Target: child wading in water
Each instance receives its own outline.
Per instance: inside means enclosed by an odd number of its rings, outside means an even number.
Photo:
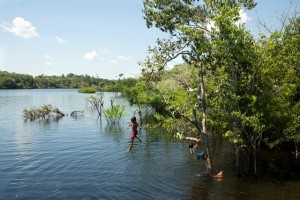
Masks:
[[[139,139],[138,140],[141,142],[142,141],[140,137],[136,135],[138,134],[138,132],[137,127],[138,129],[139,125],[136,121],[136,117],[132,117],[131,120],[131,122],[128,127],[132,127],[131,140],[130,146],[127,151],[129,151],[127,152],[131,151],[133,145],[133,141],[135,137]]]

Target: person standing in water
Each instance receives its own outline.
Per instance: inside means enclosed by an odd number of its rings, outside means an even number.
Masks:
[[[131,123],[127,126],[130,127],[132,127],[131,140],[130,146],[127,151],[129,151],[127,152],[131,151],[133,144],[134,137],[135,138],[139,138],[137,139],[141,142],[142,141],[140,137],[136,134],[138,134],[138,130],[137,130],[139,126],[139,125],[136,121],[136,117],[132,117],[131,119]]]

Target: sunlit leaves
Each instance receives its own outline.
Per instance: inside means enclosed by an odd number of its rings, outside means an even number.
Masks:
[[[266,143],[271,147],[273,147],[284,142],[289,141],[299,142],[298,137],[299,139],[299,118],[295,116],[299,113],[299,106],[297,106],[300,99],[299,96],[299,77],[299,70],[300,56],[299,52],[300,46],[300,19],[290,19],[290,23],[285,27],[282,32],[277,31],[270,35],[269,40],[262,42],[261,55],[263,65],[260,70],[260,72],[264,78],[262,80],[266,88],[265,94],[269,94],[268,103],[266,107],[266,113],[268,113],[266,118],[267,122],[270,126],[270,130],[268,130],[274,134],[268,134],[265,138]]]
[[[199,104],[199,97],[194,89],[199,87],[200,71],[188,81],[183,71],[175,73],[178,68],[168,71],[167,64],[176,57],[182,56],[184,62],[199,70],[204,68],[204,76],[206,93],[207,111],[206,115],[209,129],[220,135],[224,136],[234,143],[245,143],[254,147],[263,140],[270,146],[291,140],[298,142],[299,130],[299,109],[300,91],[299,71],[300,59],[300,20],[296,18],[289,21],[289,25],[269,36],[262,35],[258,41],[245,28],[244,24],[239,24],[241,9],[251,9],[257,4],[251,0],[224,0],[184,1],[150,0],[144,1],[145,9],[145,18],[149,27],[155,26],[169,34],[170,40],[158,40],[156,47],[150,49],[148,57],[143,66],[143,79],[148,81],[155,87],[165,104],[165,108],[170,116],[158,117],[161,121],[164,121],[167,127],[172,124],[179,124],[181,119],[191,119],[192,113]],[[214,24],[208,30],[208,23]]]
[[[108,123],[111,124],[116,125],[114,124],[119,124],[121,119],[126,115],[125,108],[125,106],[123,105],[113,105],[115,106],[111,106],[111,107],[104,110],[103,111],[104,116]]]

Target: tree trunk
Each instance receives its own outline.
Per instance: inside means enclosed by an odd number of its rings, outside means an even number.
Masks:
[[[298,142],[295,141],[294,143],[295,145],[295,157],[297,160],[299,153],[299,149]]]
[[[250,158],[249,151],[246,145],[239,145],[236,149],[236,159],[237,175],[240,176],[244,176],[248,174],[249,170],[249,164]]]
[[[210,177],[211,176],[213,175],[212,168],[213,170],[212,165],[210,153],[209,143],[208,136],[207,134],[202,132],[201,136],[202,138],[202,144],[206,154],[206,163],[207,173]]]
[[[142,120],[142,115],[141,106],[138,105],[138,113],[140,121],[140,125],[141,127],[143,123]]]
[[[256,155],[256,140],[255,143],[253,145],[253,153],[254,167],[254,173],[257,178],[257,162],[256,158],[257,160]]]
[[[200,77],[201,87],[200,89],[201,91],[198,90],[198,97],[199,109],[201,109],[202,113],[202,130],[201,134],[202,140],[202,144],[206,154],[206,162],[207,174],[210,176],[212,176],[212,168],[213,170],[211,159],[210,152],[208,134],[207,136],[206,119],[206,108],[205,97],[205,93],[204,74],[203,67],[200,63]]]

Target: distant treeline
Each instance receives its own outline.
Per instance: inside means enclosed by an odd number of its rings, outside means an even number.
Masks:
[[[106,91],[122,91],[126,88],[136,85],[137,79],[131,78],[121,78],[121,76],[119,80],[112,80],[100,78],[93,77],[88,75],[76,75],[72,73],[65,75],[63,74],[59,76],[53,75],[52,76],[40,75],[35,77],[31,75],[25,74],[21,74],[4,71],[0,71],[0,89],[30,89],[63,88],[77,88],[94,87],[99,90]]]

